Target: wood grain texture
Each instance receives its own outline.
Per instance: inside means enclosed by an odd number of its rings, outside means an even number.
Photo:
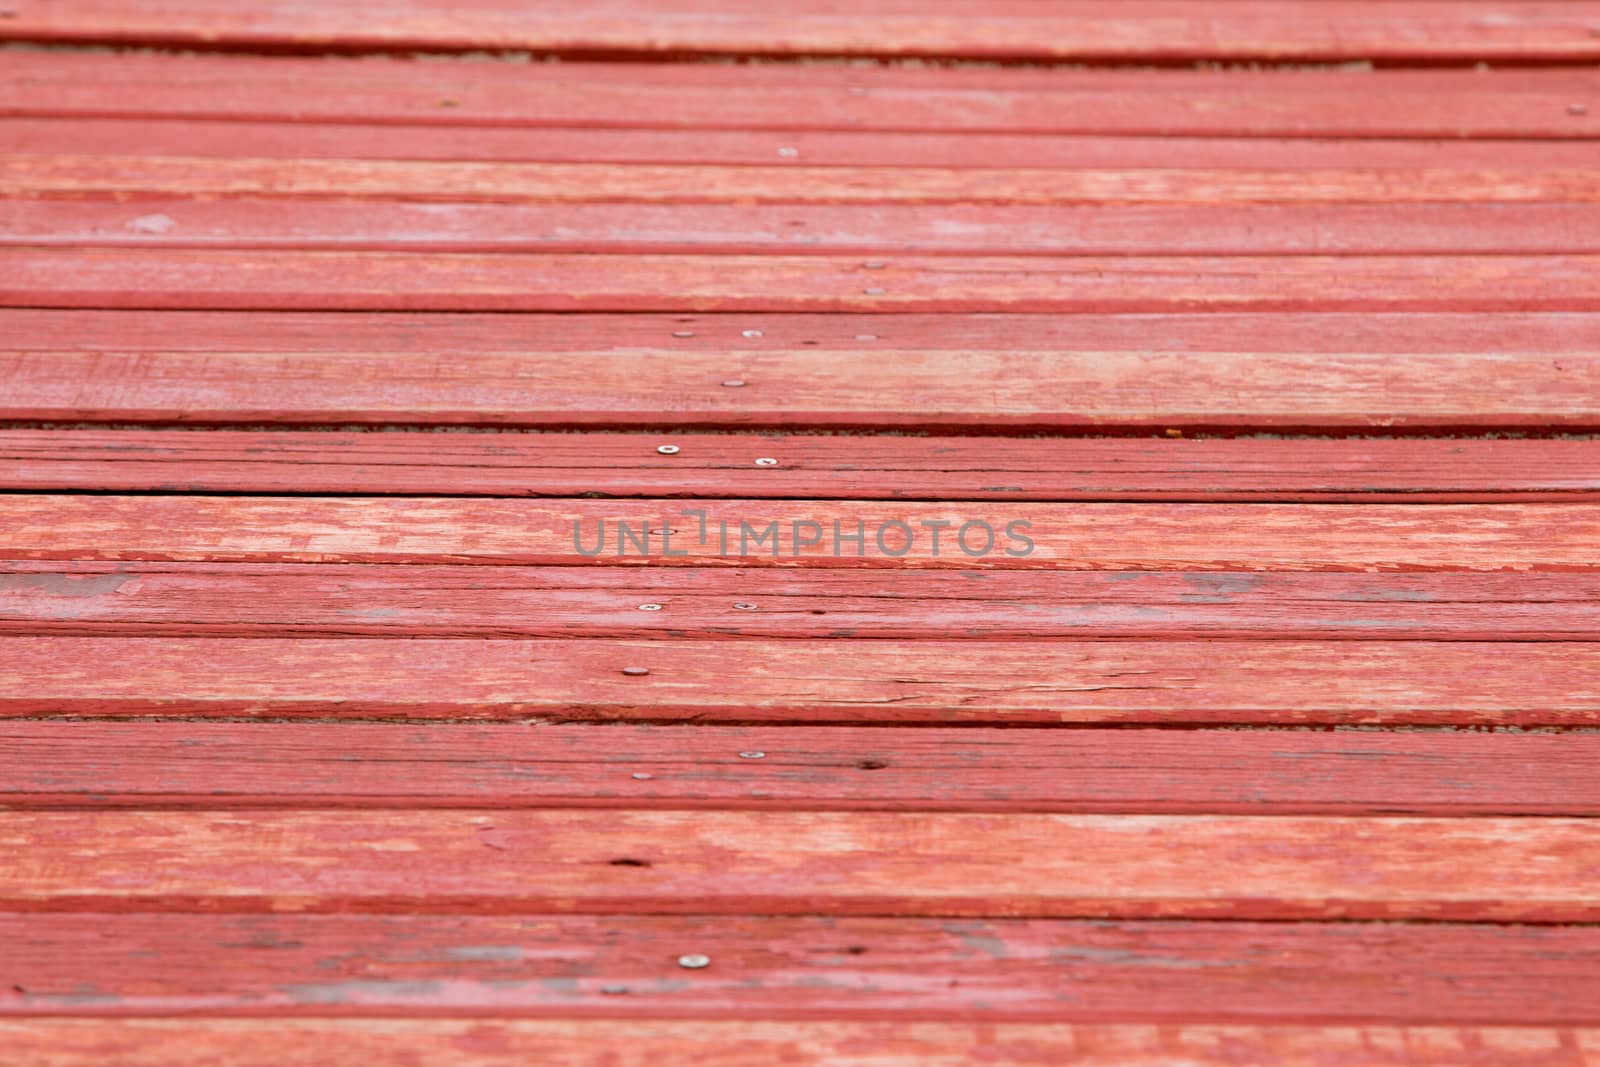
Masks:
[[[11,152],[44,155],[92,152],[118,155],[556,162],[560,163],[759,164],[790,166],[912,166],[954,168],[1241,168],[1294,170],[1350,168],[1534,171],[1572,171],[1590,166],[1594,148],[1582,140],[1314,137],[1181,137],[987,132],[978,128],[958,131],[614,128],[447,125],[399,122],[238,121],[173,118],[29,118],[0,116],[0,140]]]
[[[721,203],[791,205],[875,204],[958,205],[1172,204],[1190,206],[1241,204],[1361,204],[1374,205],[1523,203],[1549,201],[1590,204],[1600,200],[1600,176],[1580,169],[1557,171],[1339,168],[1324,170],[1173,169],[974,168],[702,165],[488,162],[234,158],[72,154],[0,157],[0,197],[125,198],[135,197],[258,198],[281,201],[352,199],[450,203],[617,203],[693,205]]]
[[[91,118],[300,121],[470,127],[535,125],[601,129],[771,130],[1182,136],[1591,139],[1600,131],[1600,79],[1592,70],[1424,71],[1170,71],[857,68],[801,65],[422,63],[405,60],[115,54],[13,51],[0,62],[0,114],[17,118]]]
[[[1291,814],[1544,815],[1600,815],[1600,783],[1592,772],[1600,753],[1600,736],[1453,732],[1190,731],[696,726],[692,727],[459,724],[394,726],[389,724],[9,721],[0,724],[0,808],[224,807],[276,808],[648,808],[652,810],[847,810],[1276,815]]]
[[[1206,641],[968,642],[936,640],[770,641],[594,640],[115,638],[0,637],[0,714],[10,717],[191,716],[567,721],[895,724],[1228,723],[1255,724],[1596,725],[1600,711],[1600,647],[1569,643]]]
[[[1565,573],[1476,574],[1430,573],[1391,574],[1077,571],[876,571],[872,570],[528,567],[347,564],[92,562],[0,562],[0,632],[24,635],[318,637],[587,637],[1064,639],[1083,637],[1531,641],[1600,641],[1600,575]]]
[[[1236,1067],[1243,1063],[1291,1062],[1315,1067],[1579,1067],[1600,1053],[1600,1030],[1535,1027],[1299,1026],[1070,1023],[827,1022],[578,1020],[383,1020],[280,1018],[268,1021],[237,1019],[130,1020],[42,1018],[0,1020],[0,1034],[18,1067],[97,1067],[111,1059],[125,1067],[161,1067],[194,1057],[217,1067],[278,1067],[286,1047],[304,1067],[341,1067],[352,1062],[399,1065],[420,1060],[443,1067],[497,1067],[509,1061],[583,1064],[601,1047],[613,1067],[764,1067],[773,1063],[861,1067],[1076,1064],[1088,1067]]]
[[[576,252],[643,253],[667,251],[734,254],[798,251],[809,253],[910,253],[952,255],[1177,254],[1542,254],[1600,251],[1600,206],[1568,203],[1359,205],[1129,205],[1028,206],[944,204],[933,218],[926,207],[903,204],[719,204],[569,203],[549,205],[459,203],[296,201],[289,212],[282,201],[153,198],[141,193],[136,201],[0,200],[0,244],[29,246],[479,252]],[[888,175],[877,188],[900,189]]]
[[[172,249],[0,249],[0,303],[22,306],[74,308],[390,311],[976,312],[980,311],[1142,313],[1192,310],[1497,311],[1590,311],[1600,308],[1600,254],[1462,256],[1014,256],[940,257],[901,255],[874,270],[855,258],[822,255],[508,254]]]
[[[42,490],[522,496],[598,496],[1085,501],[1390,502],[1398,503],[1569,502],[1600,500],[1600,448],[1591,440],[1445,439],[1136,439],[778,434],[746,435],[673,434],[679,452],[666,457],[655,451],[661,438],[633,433],[410,433],[51,428],[0,430],[0,489]],[[782,458],[779,467],[756,467],[755,458]]]
[[[1600,355],[1558,337],[1558,350],[1488,350],[1481,335],[1467,352],[1439,352],[1381,339],[1362,351],[1362,339],[1306,334],[1301,351],[1280,352],[1299,318],[1287,316],[1265,340],[1235,335],[1236,349],[1176,351],[1188,323],[1128,316],[1151,333],[1122,350],[1093,335],[1093,325],[1055,350],[1050,330],[1029,330],[1003,350],[915,350],[915,328],[887,315],[835,318],[822,344],[786,325],[781,338],[746,350],[721,339],[768,327],[765,317],[687,318],[629,350],[629,333],[594,336],[610,322],[570,322],[565,338],[544,333],[541,322],[493,322],[490,337],[520,325],[527,334],[500,350],[454,351],[449,327],[432,334],[425,319],[402,348],[375,347],[393,323],[388,317],[363,353],[357,316],[310,322],[308,338],[274,341],[268,314],[260,336],[230,353],[209,336],[109,340],[69,327],[57,350],[0,350],[0,372],[8,383],[0,413],[12,420],[275,424],[444,424],[601,429],[908,429],[983,433],[1061,430],[1386,432],[1600,429]],[[1511,330],[1520,317],[1484,316],[1485,331]],[[203,322],[167,316],[150,320],[174,328]],[[1039,317],[1069,331],[1076,317]],[[358,338],[337,338],[350,325]]]
[[[1308,571],[1593,571],[1600,512],[1583,504],[1414,505],[917,503],[856,501],[515,500],[472,498],[277,497],[7,494],[0,497],[0,558],[224,562],[507,563],[544,565],[866,567],[982,569]]]
[[[631,810],[352,812],[302,808],[290,812],[140,811],[9,812],[0,826],[0,840],[14,857],[0,877],[0,903],[18,910],[446,913],[460,911],[621,914],[842,915],[1285,919],[1397,919],[1591,922],[1600,917],[1600,825],[1588,819],[1140,815]]]
[[[771,1020],[1124,1022],[1317,1023],[1347,1025],[1594,1026],[1596,1008],[1583,983],[1600,948],[1593,929],[1432,925],[979,921],[833,918],[269,915],[25,915],[0,916],[8,947],[0,1011],[9,1016],[497,1016]],[[1351,1034],[1353,1044],[1393,1050],[1400,1036],[1380,1031]],[[674,962],[682,953],[705,953],[711,965],[691,974]],[[1492,1033],[1470,1043],[1486,1063],[1519,1062],[1486,1058],[1498,1046]]]
[[[1592,354],[1600,313],[1396,313],[1306,312],[1286,314],[1240,312],[1051,316],[990,312],[962,315],[902,313],[844,317],[823,313],[688,315],[658,313],[571,315],[553,314],[355,313],[93,310],[0,308],[0,325],[6,336],[24,339],[10,350],[162,353],[324,352],[442,357],[442,353],[503,356],[532,352],[623,353],[638,349],[673,353],[671,361],[686,364],[700,354],[794,352],[802,348],[866,355],[874,365],[900,349],[940,352],[1083,352],[1309,354],[1455,355],[1576,357]],[[1322,358],[1336,388],[1335,361]]]
[[[1266,5],[1232,0],[1209,4],[1203,15],[1173,0],[1137,0],[1110,8],[1081,0],[1054,3],[880,0],[845,7],[822,0],[785,0],[753,10],[732,0],[612,0],[573,11],[554,2],[456,5],[368,0],[331,6],[300,0],[275,0],[246,12],[192,0],[54,0],[22,8],[0,25],[0,37],[25,40],[327,50],[516,49],[579,55],[637,54],[665,58],[684,53],[917,56],[1007,59],[1190,61],[1201,59],[1327,60],[1331,59],[1573,61],[1600,59],[1592,28],[1600,18],[1600,5],[1578,0],[1558,4],[1449,2],[1403,5],[1357,0]]]

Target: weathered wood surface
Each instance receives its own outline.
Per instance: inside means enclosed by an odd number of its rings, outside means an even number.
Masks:
[[[400,3],[378,0],[330,5],[304,0],[273,0],[245,11],[195,0],[55,0],[19,8],[0,24],[0,39],[301,50],[517,50],[584,56],[630,54],[667,59],[684,53],[814,55],[928,56],[979,59],[1189,61],[1204,59],[1574,62],[1600,59],[1593,28],[1600,19],[1600,5],[1581,0],[1552,4],[1457,1],[1408,4],[1351,0],[1266,5],[1248,0],[1214,1],[1201,10],[1175,0],[1135,0],[1110,7],[1082,0],[1042,4],[1018,2],[874,0],[845,7],[822,0],[785,0],[753,9],[734,0],[613,0],[575,10],[549,0],[533,3]]]
[[[1385,169],[1360,166],[1324,170],[970,168],[797,166],[779,167],[588,163],[469,162],[315,159],[294,160],[74,154],[0,157],[0,197],[130,198],[134,197],[269,198],[282,214],[282,200],[344,199],[448,203],[768,204],[979,205],[1167,204],[1197,207],[1237,204],[1381,204],[1398,216],[1423,203],[1594,203],[1600,199],[1600,178],[1591,171]],[[680,216],[679,227],[693,231],[695,216]],[[939,215],[952,228],[963,219]]]
[[[1590,69],[1317,71],[906,69],[799,65],[418,63],[401,59],[350,59],[13,51],[0,61],[0,114],[11,117],[309,121],[373,124],[407,123],[464,127],[537,125],[597,129],[781,130],[1183,136],[1593,139],[1600,130],[1599,77]]]
[[[0,199],[0,244],[25,246],[480,252],[685,252],[747,254],[766,252],[1097,255],[1236,254],[1538,254],[1600,251],[1600,206],[1584,203],[1464,203],[1191,205],[1113,203],[1058,206],[946,205],[932,218],[926,206],[910,204],[758,203],[603,203],[522,204],[316,201],[295,203],[290,215],[282,202],[264,199],[216,201],[173,198],[164,192],[155,198],[140,192],[135,201]],[[878,189],[899,189],[892,176],[877,176]]]
[[[1333,355],[1380,354],[1389,360],[1410,355],[1473,356],[1488,363],[1507,356],[1579,357],[1593,354],[1600,312],[1524,313],[1179,312],[1151,315],[1044,316],[990,311],[967,315],[905,313],[845,316],[825,313],[739,314],[596,313],[591,315],[517,314],[247,312],[0,308],[0,329],[21,341],[5,347],[7,351],[82,352],[194,353],[307,352],[425,357],[437,361],[452,354],[491,356],[531,353],[624,353],[640,349],[673,353],[672,362],[688,364],[695,354],[780,352],[792,360],[803,347],[868,355],[873,367],[894,351],[1026,353],[1031,359],[1053,352],[1192,354],[1318,355],[1329,370],[1329,389],[1342,385]],[[1508,374],[1504,361],[1495,368],[1503,384],[1493,405],[1483,396],[1484,418],[1500,419],[1541,390]],[[1433,394],[1405,392],[1391,400],[1397,416],[1436,405]],[[1464,387],[1478,387],[1458,365],[1432,369],[1434,378],[1447,371]]]
[[[0,839],[14,858],[0,874],[0,901],[6,908],[93,911],[474,911],[622,914],[848,915],[1285,919],[1395,919],[1592,922],[1599,918],[1600,825],[1589,819],[1142,815],[636,810],[584,811],[326,811],[308,807],[289,812],[157,811],[10,812],[0,826]]]
[[[532,254],[90,248],[49,248],[0,248],[0,303],[33,307],[195,310],[445,311],[920,312],[969,313],[986,311],[1140,313],[1186,311],[1589,311],[1600,305],[1600,254],[1456,256],[966,256],[899,255],[875,268],[854,257],[812,255],[607,254]]]
[[[1589,572],[1599,568],[1600,511],[1583,504],[1395,505],[1096,503],[1083,504],[835,501],[539,499],[0,494],[0,558],[48,560],[163,560],[204,562],[487,563],[607,566],[773,566],[1100,570]]]
[[[1033,430],[1428,432],[1479,430],[1600,431],[1600,353],[1317,352],[1314,341],[1301,353],[1163,351],[1159,341],[1129,350],[917,350],[904,330],[873,317],[840,316],[859,332],[827,349],[797,338],[795,349],[735,349],[666,333],[637,350],[545,348],[542,338],[525,341],[522,351],[462,354],[446,351],[401,363],[396,352],[328,350],[315,341],[283,351],[266,336],[227,352],[129,339],[104,351],[0,350],[0,371],[9,383],[0,410],[13,420],[282,424],[453,424],[575,428],[671,428],[905,429],[1010,433]],[[716,317],[717,333],[763,331],[763,317]],[[685,315],[674,332],[698,335],[706,320]]]
[[[1179,814],[1600,815],[1600,736],[1589,734],[1165,730],[909,729],[781,726],[611,727],[468,724],[391,726],[386,724],[146,722],[0,722],[0,808],[220,807],[476,808],[481,809],[634,807],[655,810],[863,810]]]
[[[779,1019],[930,1021],[1123,1021],[1346,1025],[1595,1026],[1596,1007],[1586,987],[1600,944],[1592,928],[1415,924],[988,921],[834,917],[636,916],[20,914],[0,915],[8,946],[0,1013],[46,1015],[485,1016]],[[675,959],[691,952],[709,956],[709,967],[686,971]],[[1399,1038],[1380,1029],[1360,1043],[1387,1049]],[[1490,1064],[1495,1037],[1472,1044]]]
[[[581,1062],[603,1043],[614,1067],[741,1067],[770,1063],[825,1063],[835,1067],[881,1067],[902,1064],[944,1067],[990,1064],[1108,1067],[1169,1067],[1176,1060],[1199,1067],[1233,1067],[1241,1063],[1293,1062],[1319,1067],[1566,1067],[1600,1053],[1600,1029],[1529,1026],[1329,1026],[1090,1023],[833,1022],[583,1020],[325,1019],[279,1016],[269,1019],[0,1019],[0,1038],[26,1062],[44,1062],[59,1067],[100,1067],[111,1054],[125,1067],[165,1067],[174,1061],[199,1058],[218,1067],[278,1067],[286,1047],[304,1067],[342,1067],[351,1062],[400,1062],[415,1056],[442,1067],[491,1067],[512,1058],[535,1062]]]
[[[1591,440],[1450,439],[1138,439],[781,434],[743,435],[675,434],[668,439],[629,433],[409,433],[54,428],[0,430],[0,488],[8,490],[362,494],[935,500],[1431,503],[1600,501],[1600,445]],[[781,458],[779,467],[757,467],[755,458]],[[680,449],[670,456],[655,451],[667,439]]]
[[[1359,640],[1600,641],[1600,576],[1592,573],[1335,573],[1191,571],[894,571],[799,568],[669,569],[341,564],[28,561],[0,561],[0,633],[106,636],[383,637],[579,637],[1064,639],[1093,637]]]
[[[0,733],[0,1060],[26,1067],[400,1063],[1025,1064],[1575,1067],[1600,1058],[1600,751],[1600,229],[1598,3],[1479,0],[1166,3],[786,0],[758,10],[726,0],[605,0],[575,13],[546,4],[270,0],[249,10],[185,0],[21,0],[0,8],[0,56]],[[410,58],[407,49],[557,52],[563,63],[502,56]],[[952,57],[964,63],[771,62],[776,56]],[[191,48],[199,54],[35,47],[40,41]],[[975,556],[956,530],[976,518],[998,535]],[[594,558],[579,547],[604,518],[611,538]],[[1342,69],[1245,69],[1351,59]]]
[[[540,1062],[582,1062],[603,1040],[615,1067],[740,1067],[759,1063],[816,1062],[845,1067],[911,1063],[933,1067],[965,1067],[970,1064],[1057,1065],[1067,1062],[1095,1067],[1168,1067],[1175,1059],[1202,1067],[1281,1060],[1321,1067],[1565,1067],[1600,1048],[1600,1030],[1537,1027],[1255,1026],[1042,1023],[673,1021],[597,1020],[370,1020],[281,1018],[270,1019],[96,1020],[50,1019],[0,1020],[0,1037],[21,1057],[62,1067],[99,1066],[113,1052],[124,1067],[164,1067],[175,1060],[199,1056],[219,1067],[277,1067],[286,1047],[307,1067],[339,1067],[354,1061],[398,1062],[416,1054],[441,1067],[487,1067],[511,1057]]]
[[[95,153],[120,155],[488,161],[872,166],[964,168],[1037,167],[1086,168],[1235,168],[1319,170],[1353,166],[1366,168],[1523,171],[1574,171],[1591,166],[1593,146],[1580,139],[1460,139],[1443,133],[1435,137],[1204,136],[1082,135],[1032,132],[768,129],[442,125],[425,121],[343,122],[162,118],[15,117],[0,113],[0,138],[13,152],[40,155]]]
[[[747,640],[734,647],[718,641],[620,639],[570,640],[116,638],[0,637],[0,716],[183,716],[893,724],[1234,723],[1255,724],[1594,725],[1600,721],[1600,646],[1586,643],[1346,642],[1170,640],[1038,641],[855,640],[843,642]]]

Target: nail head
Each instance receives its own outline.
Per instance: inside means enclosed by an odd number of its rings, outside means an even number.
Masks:
[[[668,455],[674,455],[680,452],[680,447],[675,445],[661,445],[656,449],[659,454]]]
[[[631,676],[635,677],[649,675],[650,669],[643,667],[625,667],[621,669],[621,673],[626,676]]]
[[[749,611],[757,610],[757,606],[755,603],[747,602],[737,602],[732,605],[736,610]]]
[[[729,388],[740,388],[746,385],[745,379],[729,379],[722,381],[721,386]]]
[[[658,603],[642,603],[637,606],[639,611],[653,612],[662,610],[662,605]]]
[[[755,465],[765,467],[777,466],[779,462],[776,458],[766,457],[760,457],[755,460]]]
[[[747,759],[763,759],[766,755],[764,751],[742,751],[738,753],[740,758]]]
[[[708,956],[701,954],[687,954],[679,957],[677,961],[680,967],[687,969],[702,969],[708,967],[711,961]]]

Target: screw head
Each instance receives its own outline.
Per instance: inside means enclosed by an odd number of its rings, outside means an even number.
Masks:
[[[780,463],[776,458],[766,457],[755,458],[755,465],[763,467],[769,467],[776,466]]]
[[[708,967],[711,961],[708,956],[701,954],[687,954],[679,957],[677,961],[679,966],[686,969],[702,969]]]
[[[884,288],[879,287],[870,287],[863,290],[864,295],[883,295],[887,292]]]
[[[745,759],[763,759],[766,755],[764,751],[742,751],[738,753],[739,757]]]
[[[877,335],[868,333],[855,335],[855,340],[860,341],[874,341],[878,339]]]
[[[634,667],[625,667],[620,670],[623,675],[632,677],[645,676],[650,674],[649,668],[633,666]]]
[[[631,775],[631,779],[643,781],[646,780],[650,780],[654,777],[651,774],[642,772],[636,772]]]
[[[741,332],[742,337],[749,339],[752,338],[759,338],[763,336],[763,331],[756,329],[746,329]]]
[[[862,264],[863,268],[869,270],[880,270],[885,268],[887,264],[882,261],[870,261]]]
[[[721,386],[729,388],[743,388],[746,384],[744,379],[729,379],[721,382]]]
[[[777,149],[777,154],[783,158],[793,158],[798,157],[799,151],[796,147],[784,146]]]
[[[670,445],[659,445],[656,450],[659,454],[666,455],[673,455],[677,454],[681,451],[680,446]]]
[[[639,611],[653,612],[662,610],[662,605],[658,603],[642,603],[637,606]]]
[[[734,609],[744,611],[753,611],[757,610],[757,604],[749,602],[737,602],[732,605]]]
[[[694,332],[690,330],[676,330],[672,332],[672,336],[676,338],[689,338],[695,336]]]

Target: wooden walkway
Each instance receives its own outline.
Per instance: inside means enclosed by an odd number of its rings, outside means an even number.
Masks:
[[[7,1067],[498,1067],[538,1063],[624,1067],[1045,1067],[1596,1067],[1600,1041],[1600,2],[1313,0],[775,0],[473,0],[0,0],[0,448],[0,1063]]]

